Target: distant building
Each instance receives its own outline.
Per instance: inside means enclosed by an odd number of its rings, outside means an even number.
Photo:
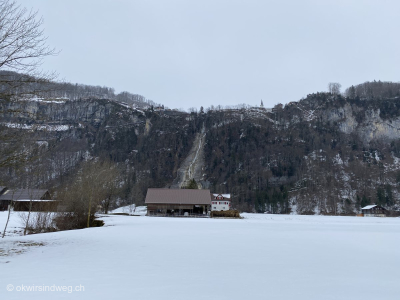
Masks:
[[[213,211],[225,211],[230,210],[231,206],[231,195],[229,194],[212,194],[211,209]]]
[[[8,210],[9,205],[13,206],[14,211],[57,211],[57,201],[51,200],[51,197],[49,191],[44,189],[16,189],[12,190],[5,187],[0,187],[0,211]]]
[[[369,205],[362,208],[362,213],[364,217],[386,217],[386,210],[382,207],[378,205]]]
[[[210,210],[211,202],[211,195],[209,190],[203,189],[177,189],[155,188],[149,188],[146,196],[145,203],[147,206],[147,215],[154,216],[207,216]]]
[[[158,107],[154,107],[154,111],[163,111],[164,110],[164,106],[156,106]]]

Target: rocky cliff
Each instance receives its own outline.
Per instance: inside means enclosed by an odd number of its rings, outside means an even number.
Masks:
[[[27,141],[34,141],[43,155],[21,169],[3,169],[1,173],[2,184],[22,184],[26,186],[57,187],[70,179],[78,171],[81,162],[92,157],[111,160],[119,165],[122,178],[120,198],[124,201],[143,201],[147,187],[182,187],[193,177],[201,187],[209,188],[215,192],[232,193],[235,206],[242,210],[263,212],[284,213],[354,214],[359,211],[361,206],[371,203],[378,203],[392,209],[399,209],[400,196],[397,184],[400,179],[400,141],[399,137],[400,119],[400,98],[360,99],[318,92],[298,101],[268,109],[259,107],[238,109],[208,110],[198,113],[188,113],[165,109],[149,107],[142,109],[112,100],[99,99],[71,100],[66,99],[18,101],[9,102],[1,117],[2,130],[23,134]]]

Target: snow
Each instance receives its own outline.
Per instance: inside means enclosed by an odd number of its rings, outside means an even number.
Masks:
[[[130,205],[121,207],[120,207],[112,211],[110,211],[110,214],[121,213],[126,213],[132,215],[141,216],[145,216],[147,213],[147,206],[137,206],[136,208],[135,204]]]
[[[47,103],[62,104],[69,100],[68,98],[60,97],[56,97],[52,99],[42,98],[36,96],[24,99],[21,100],[29,101],[40,102]]]
[[[31,125],[15,123],[4,123],[2,124],[9,128],[14,128],[28,130],[34,129],[38,130],[53,131],[66,131],[70,129],[70,126],[68,125]]]
[[[169,299],[179,300],[216,299],[308,299],[353,299],[398,299],[398,283],[400,279],[400,218],[376,218],[255,214],[243,214],[244,219],[212,219],[111,216],[104,215],[105,227],[23,236],[12,236],[0,240],[0,299]],[[84,291],[32,292],[17,292],[23,286],[50,286],[83,287]],[[4,226],[6,213],[0,211],[0,226]],[[5,287],[11,283],[15,291],[8,292]],[[376,258],[380,263],[368,263]]]
[[[13,200],[16,202],[52,202],[56,200],[37,199],[19,199],[17,200]]]
[[[213,196],[216,197],[220,195],[225,198],[228,199],[232,198],[231,197],[231,194],[215,194],[214,192]]]
[[[333,159],[333,163],[336,165],[343,165],[343,161],[340,156],[340,154],[337,154]]]
[[[370,209],[375,207],[378,205],[368,205],[362,208],[363,209]]]

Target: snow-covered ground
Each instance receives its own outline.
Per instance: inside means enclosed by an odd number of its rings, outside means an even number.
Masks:
[[[372,218],[243,214],[244,219],[207,219],[140,217],[114,215],[102,217],[107,226],[103,227],[26,236],[11,236],[0,240],[0,299],[185,299],[308,299],[364,299],[399,299],[400,265],[400,218]],[[21,289],[55,289],[65,287],[65,291],[20,291]],[[4,224],[6,214],[0,211],[0,227]],[[20,253],[10,249],[22,249]]]
[[[130,205],[121,207],[109,212],[111,214],[120,213],[124,213],[137,216],[145,216],[147,213],[147,206],[137,206],[136,208],[135,204]]]

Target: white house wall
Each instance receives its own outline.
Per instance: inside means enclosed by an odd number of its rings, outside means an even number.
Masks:
[[[211,210],[214,211],[226,211],[230,209],[230,201],[224,200],[219,200],[215,201],[212,201]]]

